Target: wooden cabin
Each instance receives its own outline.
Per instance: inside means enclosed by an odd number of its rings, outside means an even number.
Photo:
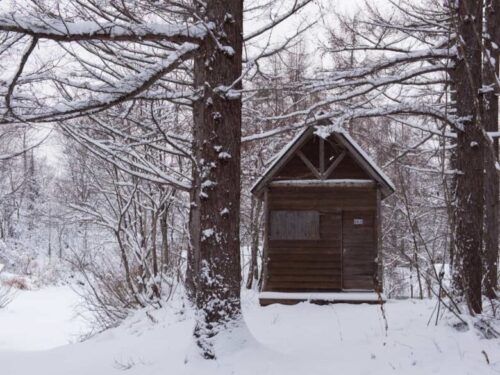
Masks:
[[[394,187],[390,180],[374,163],[351,137],[343,130],[327,132],[321,127],[308,127],[295,137],[276,157],[265,173],[253,186],[251,193],[264,200],[265,216],[263,283],[260,295],[260,305],[266,305],[277,302],[290,304],[306,300],[321,303],[341,302],[366,303],[382,303],[382,265],[379,247],[381,222],[380,211],[380,201],[394,192]]]

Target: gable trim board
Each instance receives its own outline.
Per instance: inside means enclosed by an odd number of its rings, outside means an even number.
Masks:
[[[297,180],[283,180],[271,181],[268,186],[275,187],[356,187],[365,188],[374,187],[376,183],[372,180],[362,179],[346,179],[324,180],[320,180],[301,179]]]
[[[384,198],[392,194],[395,190],[394,184],[389,178],[360,147],[348,133],[341,129],[327,133],[331,136],[342,146],[344,147],[364,171],[380,185],[381,191]],[[322,126],[309,126],[303,130],[290,142],[281,150],[260,178],[255,183],[250,190],[254,195],[261,196],[264,188],[287,162],[288,162],[305,143],[307,141],[315,135],[316,128],[322,128]]]

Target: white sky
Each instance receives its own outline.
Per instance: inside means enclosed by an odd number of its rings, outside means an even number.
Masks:
[[[331,28],[333,21],[332,10],[341,13],[352,14],[359,11],[360,6],[363,4],[363,0],[339,0],[335,1],[327,0],[318,0],[312,3],[296,17],[279,26],[272,34],[272,39],[277,42],[290,35],[304,22],[309,22],[316,19],[318,23],[304,34],[306,45],[313,59],[317,61],[320,57],[316,47],[321,43],[325,25]],[[57,136],[52,135],[36,151],[40,156],[44,156],[50,164],[57,168],[61,155],[61,147]],[[250,31],[259,27],[259,23],[267,23],[267,20],[249,20],[245,26],[245,30]],[[12,0],[0,0],[0,12],[2,13],[9,10],[16,1]],[[40,126],[39,137],[43,138],[52,127],[48,124]],[[287,9],[295,0],[285,0],[284,5],[282,9]],[[387,3],[387,0],[373,0],[382,6]],[[324,16],[319,17],[322,11]]]

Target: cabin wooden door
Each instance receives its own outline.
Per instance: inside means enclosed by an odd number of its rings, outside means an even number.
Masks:
[[[320,223],[320,234],[322,242],[323,250],[322,256],[323,262],[321,273],[329,280],[328,290],[341,290],[342,286],[342,215],[340,211],[338,212],[334,212],[322,213]]]
[[[375,211],[344,211],[342,217],[342,288],[345,290],[374,290],[374,276],[376,273],[376,248],[375,215]]]

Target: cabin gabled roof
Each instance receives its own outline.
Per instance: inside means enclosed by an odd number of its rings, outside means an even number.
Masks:
[[[304,144],[316,134],[322,138],[331,137],[340,145],[346,149],[350,155],[365,172],[380,185],[383,198],[392,194],[395,190],[394,185],[390,179],[375,163],[354,140],[345,130],[337,127],[333,131],[331,126],[315,126],[314,125],[306,128],[300,132],[279,152],[260,178],[255,182],[250,191],[257,196],[261,196],[263,190],[272,180],[275,175],[279,172]]]

